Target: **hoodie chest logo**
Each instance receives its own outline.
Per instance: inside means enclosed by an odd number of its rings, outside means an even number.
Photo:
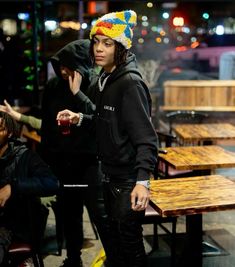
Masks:
[[[106,105],[104,105],[104,110],[108,110],[113,112],[114,110],[115,112],[115,107],[110,106]]]

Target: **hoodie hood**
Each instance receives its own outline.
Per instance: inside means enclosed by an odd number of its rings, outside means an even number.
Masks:
[[[64,66],[68,68],[73,71],[78,71],[83,77],[84,78],[88,78],[89,76],[89,72],[92,65],[89,54],[90,42],[88,39],[82,39],[71,42],[58,51],[52,58],[51,56],[51,61],[53,68],[55,72],[58,77],[61,77],[60,68],[60,66]]]
[[[138,69],[137,65],[136,56],[132,53],[129,50],[126,61],[122,64],[120,65],[113,71],[111,76],[108,80],[107,85],[109,82],[113,82],[116,80],[121,76],[125,75],[127,73],[133,73],[137,75],[142,78],[142,76],[139,70]],[[101,73],[104,71],[103,69]]]

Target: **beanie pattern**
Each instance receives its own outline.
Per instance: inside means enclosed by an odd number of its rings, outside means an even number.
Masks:
[[[109,13],[105,15],[98,19],[92,28],[90,34],[90,38],[91,38],[95,35],[103,35],[108,37],[120,43],[127,49],[129,49],[132,45],[133,29],[135,25],[136,27],[137,16],[135,12],[131,10],[127,10],[125,11]]]

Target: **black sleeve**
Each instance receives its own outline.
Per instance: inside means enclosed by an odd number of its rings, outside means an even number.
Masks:
[[[140,81],[131,80],[127,90],[125,90],[125,94],[123,98],[122,116],[124,120],[125,126],[131,141],[134,145],[137,152],[135,169],[136,168],[138,172],[137,176],[137,180],[148,180],[150,173],[154,173],[153,172],[156,162],[158,150],[157,143],[157,137],[154,129],[150,119],[150,105],[148,96],[146,90],[145,85]]]
[[[96,105],[90,100],[88,96],[87,96],[81,91],[80,91],[75,95],[76,99],[80,112],[84,113],[85,114],[93,115],[95,113],[96,109]]]
[[[38,154],[28,149],[21,157],[18,162],[20,171],[16,180],[13,179],[12,189],[13,193],[24,195],[32,195],[40,197],[53,195],[58,193],[59,187],[59,183],[57,178],[52,172],[48,165],[42,160]]]
[[[83,113],[83,124],[90,124],[90,130],[91,128],[93,132],[94,131],[95,123],[95,115],[96,111],[95,98],[96,91],[95,86],[90,86],[89,90],[89,95],[92,95],[93,97],[90,98],[80,90],[75,96],[76,97],[76,101],[78,106],[79,112]],[[92,98],[92,100],[90,99]]]

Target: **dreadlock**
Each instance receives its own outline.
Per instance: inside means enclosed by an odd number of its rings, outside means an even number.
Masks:
[[[114,61],[117,66],[125,62],[126,60],[127,55],[128,51],[121,43],[115,41],[115,48]]]
[[[20,124],[14,120],[11,116],[4,112],[1,112],[0,110],[0,118],[2,118],[0,125],[5,127],[7,131],[7,132],[12,134],[13,135],[11,136],[16,138],[20,136]]]
[[[117,66],[125,62],[128,52],[128,50],[120,43],[116,41],[113,42],[115,42],[115,46],[114,61],[115,65]],[[92,63],[94,64],[95,62],[93,48],[94,44],[94,40],[92,37],[90,45],[90,52]]]

